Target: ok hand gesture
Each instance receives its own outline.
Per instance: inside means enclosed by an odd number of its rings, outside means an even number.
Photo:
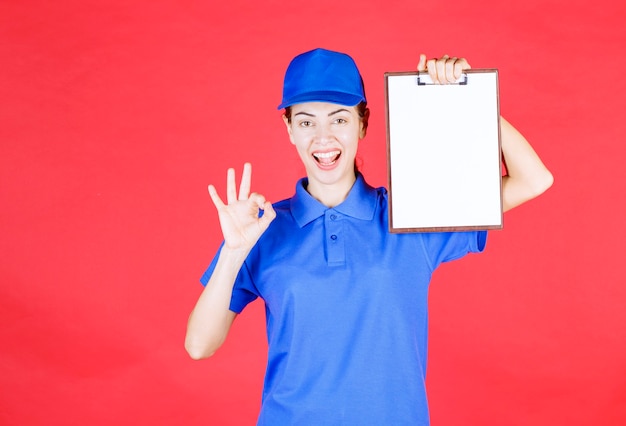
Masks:
[[[248,251],[254,246],[276,215],[271,203],[262,195],[255,193],[250,194],[251,178],[251,163],[245,163],[238,195],[236,188],[234,169],[230,168],[227,172],[227,205],[222,201],[213,185],[208,185],[208,191],[217,210],[226,248],[237,250],[244,250]],[[259,217],[260,209],[264,213]]]

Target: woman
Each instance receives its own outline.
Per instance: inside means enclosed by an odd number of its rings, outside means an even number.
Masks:
[[[352,58],[341,53],[318,49],[298,55],[288,66],[283,91],[284,121],[291,141],[305,166],[307,177],[297,183],[295,196],[273,205],[260,194],[250,193],[251,165],[245,164],[238,192],[233,168],[227,171],[226,204],[211,184],[208,191],[217,209],[224,238],[223,245],[201,280],[206,286],[190,316],[185,345],[192,359],[210,357],[222,344],[237,314],[251,301],[261,296],[266,306],[269,352],[259,425],[424,425],[429,423],[425,384],[427,332],[427,292],[431,274],[440,263],[484,250],[486,232],[391,234],[387,231],[387,190],[370,188],[354,165],[359,141],[366,135],[369,112],[360,74]],[[509,174],[503,178],[503,203],[506,211],[546,191],[553,178],[524,138],[505,119],[501,120],[502,148]],[[417,70],[428,72],[435,83],[454,83],[469,66],[465,59],[445,57],[429,60],[421,54]]]

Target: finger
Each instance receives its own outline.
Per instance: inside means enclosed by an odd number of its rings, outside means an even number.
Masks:
[[[433,83],[436,84],[438,83],[437,77],[437,73],[436,64],[437,60],[435,59],[430,59],[428,60],[427,61],[426,68]]]
[[[236,187],[235,176],[235,172],[233,168],[229,168],[227,171],[227,200],[228,204],[232,204],[237,200]]]
[[[454,75],[456,80],[458,80],[461,76],[464,71],[471,69],[471,67],[468,62],[465,58],[460,58],[455,62],[454,71]]]
[[[256,193],[251,193],[248,199],[252,204],[253,205],[260,209],[261,209],[265,206],[266,200],[264,196],[260,194]]]
[[[222,200],[217,193],[216,189],[213,185],[209,185],[208,187],[208,191],[211,198],[215,206],[218,210],[225,206]]]
[[[458,58],[454,57],[448,59],[445,64],[445,78],[448,83],[452,83],[456,82],[457,78],[455,78],[455,64]]]
[[[444,56],[436,61],[437,82],[442,84],[447,83],[447,81],[445,77],[445,68],[447,59],[449,58],[448,55],[444,55]]]
[[[418,71],[421,72],[426,70],[426,55],[424,54],[420,54],[418,63],[417,68]]]
[[[245,163],[242,175],[242,179],[240,185],[239,191],[239,195],[238,200],[246,200],[249,196],[251,184],[251,163]]]
[[[275,219],[276,215],[276,213],[272,205],[269,201],[266,201],[264,205],[263,206],[263,214],[259,221],[260,226],[264,229],[268,229],[267,228],[271,222]]]

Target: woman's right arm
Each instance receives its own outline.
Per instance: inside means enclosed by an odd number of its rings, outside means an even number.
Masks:
[[[192,359],[201,359],[209,357],[222,345],[236,316],[229,308],[234,283],[238,273],[250,251],[276,215],[269,201],[259,194],[250,194],[251,170],[250,163],[245,163],[238,196],[236,190],[234,169],[229,169],[227,173],[227,205],[223,202],[212,185],[209,186],[209,193],[217,210],[224,239],[224,244],[221,250],[214,270],[205,288],[201,294],[189,318],[184,346]],[[264,210],[263,215],[259,218],[259,210]]]

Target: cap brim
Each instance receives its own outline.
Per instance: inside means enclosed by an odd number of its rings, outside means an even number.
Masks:
[[[363,96],[338,92],[309,92],[311,93],[302,94],[285,100],[276,108],[279,109],[285,108],[297,104],[311,102],[324,102],[353,107],[365,100]]]

